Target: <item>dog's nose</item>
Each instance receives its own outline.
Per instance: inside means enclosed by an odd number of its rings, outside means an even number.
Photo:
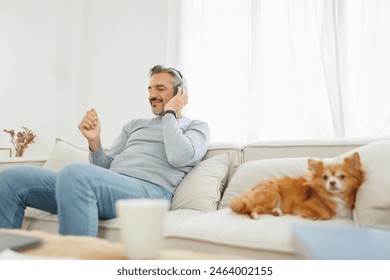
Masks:
[[[336,182],[335,181],[331,181],[329,182],[330,186],[334,187],[336,184]]]

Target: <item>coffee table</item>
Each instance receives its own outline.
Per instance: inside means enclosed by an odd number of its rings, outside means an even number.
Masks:
[[[302,258],[308,259],[327,260],[390,260],[390,230],[383,230],[371,228],[341,227],[318,225],[306,225],[300,224],[293,227],[293,239],[299,254]]]
[[[119,242],[111,242],[101,238],[82,236],[64,236],[38,231],[30,231],[18,229],[1,229],[0,231],[39,237],[43,239],[42,245],[21,251],[20,253],[33,256],[37,256],[59,258],[86,259],[87,260],[126,260],[124,245]],[[246,259],[242,256],[238,256],[222,254],[210,254],[195,252],[188,250],[162,250],[158,258],[158,259],[165,260],[227,260]]]

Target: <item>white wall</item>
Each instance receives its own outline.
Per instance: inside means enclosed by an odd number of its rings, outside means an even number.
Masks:
[[[34,130],[38,136],[35,143],[26,150],[25,156],[47,156],[53,147],[55,137],[59,137],[80,145],[85,145],[85,141],[77,129],[77,125],[87,109],[95,106],[102,121],[102,143],[109,145],[119,133],[122,126],[132,118],[152,116],[147,99],[148,71],[154,64],[165,64],[167,49],[169,0],[33,0],[0,0],[0,147],[10,147],[9,136],[2,131],[3,128],[19,130],[24,125]]]
[[[34,130],[39,137],[36,142],[29,147],[25,154],[36,154],[38,150],[45,154],[45,147],[50,145],[54,136],[54,119],[48,116],[53,116],[55,112],[54,106],[56,87],[56,16],[56,2],[48,0],[34,1],[11,1],[0,0],[0,130],[0,147],[10,147],[9,137],[2,129],[14,129],[19,131],[23,125]]]

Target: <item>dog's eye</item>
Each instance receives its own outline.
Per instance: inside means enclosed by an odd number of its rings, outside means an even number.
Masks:
[[[323,180],[327,180],[328,178],[328,176],[326,175],[324,175],[322,176]]]
[[[343,174],[342,174],[340,175],[339,176],[340,179],[345,179],[347,177]]]

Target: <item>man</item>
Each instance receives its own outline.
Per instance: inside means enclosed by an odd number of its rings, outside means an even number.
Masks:
[[[206,153],[209,141],[209,126],[204,122],[183,117],[182,110],[188,103],[185,81],[178,70],[157,65],[150,70],[149,101],[155,117],[151,119],[135,119],[126,124],[106,155],[102,148],[100,139],[101,127],[99,118],[95,109],[88,110],[78,127],[89,143],[91,165],[73,164],[66,167],[57,173],[42,168],[30,167],[16,167],[0,172],[0,228],[21,228],[24,210],[27,206],[58,214],[61,234],[97,236],[99,219],[115,218],[115,202],[120,199],[129,198],[154,198],[171,200],[177,186],[190,169],[199,162]]]

